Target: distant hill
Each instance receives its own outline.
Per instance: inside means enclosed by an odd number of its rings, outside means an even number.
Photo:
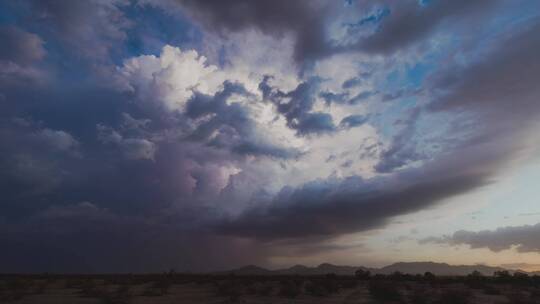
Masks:
[[[500,267],[492,267],[484,265],[450,265],[445,263],[423,262],[400,262],[379,269],[376,273],[387,274],[391,274],[397,271],[409,274],[423,274],[426,272],[430,272],[436,275],[468,275],[474,271],[478,271],[485,275],[491,276],[495,271],[508,270]]]
[[[289,268],[284,269],[280,269],[273,271],[273,272],[277,274],[288,275],[296,275],[294,274],[303,275],[310,275],[314,274],[314,268],[312,268],[302,265],[296,265]]]
[[[251,265],[228,271],[224,273],[233,273],[237,275],[321,275],[333,273],[339,275],[354,275],[355,271],[360,269],[364,270],[368,270],[373,274],[391,274],[397,272],[408,274],[423,274],[426,272],[430,272],[436,275],[467,275],[476,270],[485,275],[490,276],[496,271],[508,270],[513,273],[513,270],[498,267],[494,267],[483,265],[450,265],[445,263],[423,262],[400,262],[380,268],[368,268],[361,266],[350,266],[336,265],[325,263],[319,265],[315,267],[310,267],[302,265],[296,265],[289,268],[273,270],[269,270],[258,266]]]
[[[315,267],[309,267],[302,265],[296,265],[292,267],[273,271],[276,274],[284,274],[307,275],[322,275],[331,273],[341,275],[353,275],[358,269],[362,269],[366,270],[367,268],[363,267],[349,266],[345,266],[335,265],[327,263],[323,263]]]
[[[357,266],[341,266],[333,265],[328,263],[325,263],[321,264],[316,268],[319,273],[324,274],[333,273],[339,275],[353,275],[357,270],[361,269],[366,270],[366,268]]]
[[[249,265],[240,268],[228,271],[223,272],[238,275],[269,275],[273,274],[273,271],[260,267],[253,265]]]
[[[252,265],[247,266],[219,273],[226,273],[238,275],[322,275],[326,274],[349,275],[353,275],[359,269],[374,271],[375,269],[370,269],[359,266],[345,266],[335,265],[327,263],[323,263],[315,267],[310,267],[302,265],[296,265],[289,268],[270,270],[260,267]]]

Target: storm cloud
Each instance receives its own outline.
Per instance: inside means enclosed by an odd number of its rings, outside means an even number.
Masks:
[[[423,39],[428,38],[430,34],[437,30],[440,25],[446,22],[449,22],[474,25],[476,18],[480,18],[484,15],[489,13],[492,8],[496,6],[498,1],[491,1],[487,0],[473,1],[460,0],[458,1],[441,1],[427,2],[423,5],[415,5],[414,1],[403,1],[392,6],[388,18],[383,19],[380,31],[370,36],[360,43],[361,48],[369,52],[378,53],[392,53],[399,49],[405,48]]]
[[[327,113],[315,112],[311,111],[316,100],[315,98],[319,79],[311,79],[298,85],[295,89],[289,92],[282,92],[281,90],[273,88],[268,84],[270,76],[265,76],[259,87],[263,94],[263,98],[270,101],[275,104],[278,112],[284,115],[287,121],[287,125],[291,128],[297,130],[298,135],[306,135],[312,133],[320,133],[331,132],[335,130],[335,126],[331,115]]]
[[[5,45],[9,45],[9,48],[3,48],[0,52],[0,60],[5,61],[11,61],[17,64],[25,65],[41,59],[45,56],[46,52],[43,46],[43,41],[39,36],[24,31],[14,26],[2,26],[0,29],[0,39]]]
[[[137,1],[28,1],[0,3],[0,39],[5,47],[0,52],[0,245],[0,271],[111,272],[115,271],[216,270],[247,263],[270,264],[275,258],[307,255],[310,248],[320,254],[357,246],[330,243],[345,235],[371,233],[401,216],[452,203],[455,197],[496,184],[505,170],[529,160],[540,144],[534,137],[539,116],[540,41],[537,3],[524,1],[528,11],[496,1],[246,1],[141,0]],[[515,245],[521,253],[539,251],[532,237],[538,230],[536,225],[477,232],[463,231],[436,241],[499,251]]]
[[[195,19],[214,31],[241,31],[247,28],[256,28],[270,35],[293,34],[295,41],[295,57],[299,63],[315,60],[335,54],[359,50],[365,52],[387,54],[392,53],[428,38],[442,24],[449,22],[474,25],[477,19],[485,17],[498,5],[497,1],[437,1],[420,4],[416,1],[404,1],[397,3],[386,1],[379,3],[370,0],[351,1],[347,8],[368,15],[348,25],[358,27],[373,23],[379,27],[368,36],[354,39],[352,43],[343,43],[335,44],[325,29],[325,20],[336,16],[336,7],[329,1],[255,1],[235,0],[227,2],[176,0],[193,15]],[[378,7],[383,13],[378,16],[366,13]]]
[[[422,243],[432,243],[453,245],[468,245],[471,249],[486,248],[492,251],[497,252],[514,248],[519,252],[533,252],[540,253],[540,242],[538,238],[540,231],[540,224],[535,225],[511,226],[498,228],[494,230],[483,230],[478,232],[463,230],[458,231],[449,236],[427,238],[420,241]]]

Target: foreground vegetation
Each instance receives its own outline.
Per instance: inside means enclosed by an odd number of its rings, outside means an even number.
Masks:
[[[368,271],[359,270],[355,276],[339,276],[332,274],[313,276],[284,275],[260,276],[178,274],[173,272],[163,274],[113,275],[0,275],[0,303],[165,303],[382,303],[445,304],[502,303],[522,304],[540,303],[540,276],[531,276],[521,273],[510,274],[504,271],[498,272],[491,276],[485,276],[477,272],[464,277],[438,277],[430,273],[422,275],[409,275],[398,273],[390,275],[371,275]]]

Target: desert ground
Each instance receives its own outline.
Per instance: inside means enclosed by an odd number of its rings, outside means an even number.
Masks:
[[[489,304],[504,303],[519,304],[540,303],[540,283],[537,277],[526,277],[516,278],[510,275],[506,278],[484,277],[435,277],[429,274],[416,276],[397,274],[385,276],[378,275],[369,277],[325,275],[321,276],[246,276],[224,275],[188,275],[162,274],[160,275],[113,275],[75,276],[43,275],[37,276],[5,275],[0,278],[0,303],[80,304],[107,303],[111,304],[184,303],[252,303],[256,304],[305,303],[342,303],[346,304],[379,303]]]

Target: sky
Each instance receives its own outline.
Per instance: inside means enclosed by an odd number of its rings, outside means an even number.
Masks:
[[[533,0],[418,0],[396,1],[374,0],[86,0],[0,0],[0,272],[105,272],[212,271],[252,264],[273,268],[324,263],[379,266],[401,261],[431,261],[455,264],[485,264],[540,271],[540,137],[540,2]]]

